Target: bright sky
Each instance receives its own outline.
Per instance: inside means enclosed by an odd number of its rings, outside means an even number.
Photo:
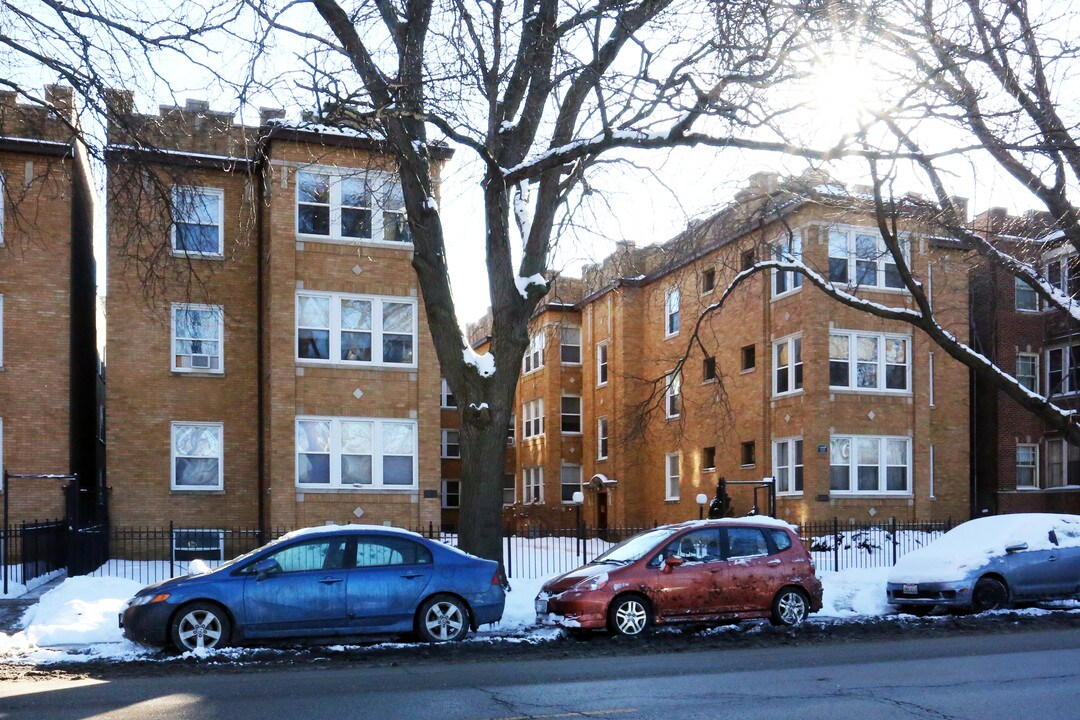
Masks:
[[[572,218],[580,230],[559,235],[551,262],[552,269],[578,275],[582,264],[604,258],[620,239],[643,245],[665,241],[683,230],[690,219],[706,216],[727,202],[751,174],[765,170],[789,174],[801,173],[807,167],[803,160],[758,152],[696,148],[667,152],[643,151],[627,156],[634,164],[602,167],[591,179],[603,199]],[[487,286],[478,271],[484,267],[484,231],[479,166],[470,150],[460,148],[447,166],[442,185],[442,210],[452,282],[461,323],[477,319],[488,306]],[[798,117],[805,143],[826,148],[840,133],[851,129],[861,110],[878,102],[876,94],[889,85],[874,73],[865,49],[837,45],[824,49],[817,61],[819,71],[807,87],[814,100]],[[236,104],[232,91],[210,80],[210,73],[167,58],[155,68],[172,89],[166,92],[163,80],[147,81],[145,90],[136,92],[137,109],[154,113],[158,104],[182,103],[187,99],[209,99],[212,110],[225,111]],[[954,161],[949,168],[952,193],[968,197],[974,213],[997,204],[1019,213],[1034,203],[994,166],[982,161]],[[263,105],[285,107],[290,118],[298,118],[305,91],[294,89],[303,83],[302,75],[281,74],[275,93],[249,98],[249,108]],[[861,162],[847,161],[827,167],[832,176],[846,183],[867,183],[867,170]],[[246,49],[237,44],[210,58],[213,67],[244,66]],[[299,73],[288,46],[274,47],[264,65],[284,65],[291,73]],[[921,178],[909,172],[899,172],[896,191],[925,190]],[[923,130],[923,139],[939,147],[949,145],[951,136],[929,127]],[[99,284],[104,287],[104,255],[99,241]],[[103,217],[98,218],[98,236],[103,239]]]

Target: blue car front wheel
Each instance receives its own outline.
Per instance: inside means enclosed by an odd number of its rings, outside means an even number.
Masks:
[[[170,637],[177,650],[185,652],[203,649],[217,649],[228,645],[231,633],[231,625],[227,614],[217,605],[205,602],[194,602],[183,606],[174,616],[170,626]]]

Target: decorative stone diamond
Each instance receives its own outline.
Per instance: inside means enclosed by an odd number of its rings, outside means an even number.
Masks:
[[[870,507],[867,512],[871,517],[874,517],[877,513],[876,508],[872,507]]]
[[[867,417],[871,420],[873,420],[876,416],[876,415],[873,410],[872,410],[868,412]]]
[[[357,506],[354,510],[353,513],[355,517],[360,518],[364,516],[365,512],[362,507]]]
[[[364,394],[362,390],[358,387],[352,393],[354,397],[358,400],[362,398]]]
[[[358,264],[357,264],[353,266],[352,270],[354,274],[358,275],[362,273],[363,271],[362,267]]]
[[[791,417],[789,414],[785,414],[784,419],[786,423],[789,423],[791,419]]]

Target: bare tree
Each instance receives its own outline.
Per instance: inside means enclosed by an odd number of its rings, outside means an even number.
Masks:
[[[462,410],[461,547],[485,557],[500,557],[502,457],[530,317],[549,287],[545,280],[555,236],[568,204],[580,198],[592,167],[633,150],[689,146],[786,148],[775,128],[782,113],[766,102],[763,89],[793,74],[789,60],[801,41],[808,21],[797,3],[767,0],[720,3],[713,0],[597,0],[570,4],[547,0],[506,3],[500,0],[378,0],[371,4],[341,0],[206,0],[155,17],[152,8],[86,0],[71,4],[41,0],[38,9],[3,1],[13,20],[0,38],[22,60],[78,88],[84,104],[104,118],[117,119],[107,88],[167,79],[163,61],[179,57],[235,88],[240,99],[282,88],[279,77],[306,96],[320,123],[377,132],[398,167],[414,248],[414,265],[424,297],[438,359]],[[444,230],[437,206],[432,144],[445,139],[475,156],[483,168],[484,243],[493,320],[490,351],[478,357],[462,337],[448,275]],[[215,42],[245,42],[247,66],[244,75],[227,78]],[[287,46],[295,59],[284,71],[273,66],[271,55]],[[14,90],[34,100],[29,90],[8,81]]]

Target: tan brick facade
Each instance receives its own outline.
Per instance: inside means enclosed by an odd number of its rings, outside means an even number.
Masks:
[[[57,110],[18,104],[14,93],[0,93],[0,187],[2,206],[0,233],[0,468],[15,474],[80,474],[80,482],[91,489],[97,482],[94,448],[96,355],[94,331],[94,272],[91,242],[92,213],[89,201],[90,182],[87,165],[67,123],[74,117],[70,89],[48,87],[44,94]],[[65,505],[60,480],[11,480],[10,506],[12,523],[64,517]]]
[[[586,485],[584,513],[586,523],[633,527],[697,518],[700,493],[713,500],[718,479],[754,481],[776,474],[775,444],[802,441],[802,491],[779,494],[778,516],[799,523],[838,519],[842,522],[960,520],[970,516],[969,371],[904,323],[883,320],[836,303],[805,281],[796,291],[774,294],[772,271],[751,277],[699,326],[697,343],[690,340],[697,319],[743,267],[746,252],[761,258],[792,228],[802,239],[802,259],[825,274],[828,266],[830,228],[876,233],[871,215],[804,202],[777,221],[729,235],[708,226],[689,248],[622,248],[602,265],[586,270],[586,296],[569,312],[560,302],[545,308],[531,321],[530,333],[547,332],[544,368],[522,376],[517,392],[517,433],[521,439],[523,402],[544,398],[545,435],[520,441],[516,454],[518,500],[522,498],[524,468],[544,467],[544,505],[560,504],[559,466],[581,461]],[[913,223],[910,253],[915,274],[929,287],[940,323],[964,338],[968,321],[967,261],[962,250],[931,240]],[[830,385],[830,336],[903,347],[907,377],[899,390],[845,390]],[[873,470],[849,463],[852,493],[830,489],[832,439],[869,458],[872,443],[879,454],[904,452],[903,463],[890,470],[880,457]],[[774,345],[790,337],[801,341],[802,389],[787,393],[774,393]],[[560,395],[579,391],[583,399],[582,435],[567,439],[558,432]],[[571,368],[559,363],[559,324],[581,324],[583,365]],[[664,377],[684,358],[677,417],[667,417]],[[901,290],[863,288],[858,296],[889,306],[912,307],[910,296]],[[755,504],[751,488],[731,487],[734,512],[744,514]],[[679,332],[668,333],[666,302],[675,287],[679,293]],[[678,498],[667,492],[668,455],[677,453]],[[599,420],[607,421],[607,458],[598,453]],[[599,347],[606,347],[607,382],[598,379]],[[861,471],[865,482],[878,482],[879,492],[858,491]],[[706,354],[715,358],[715,379],[706,377]],[[714,467],[705,467],[705,448],[714,448]],[[904,489],[889,491],[889,473]],[[744,369],[744,353],[753,353],[753,363]],[[711,271],[713,289],[707,291],[706,271]],[[883,360],[874,372],[885,374]]]
[[[390,167],[370,141],[267,126],[257,129],[232,125],[232,119],[210,113],[199,103],[183,109],[163,108],[159,121],[163,137],[191,138],[176,145],[179,152],[161,165],[173,183],[220,190],[223,204],[224,252],[221,258],[168,257],[164,267],[194,268],[199,284],[188,287],[189,274],[168,269],[161,274],[172,281],[148,308],[142,281],[123,260],[132,217],[116,212],[110,225],[109,353],[114,358],[108,387],[114,524],[195,527],[293,528],[332,522],[360,522],[415,527],[439,521],[439,373],[408,244],[333,240],[299,234],[298,220],[298,171],[329,173],[336,183]],[[298,351],[298,292],[313,298],[333,317],[351,302],[367,306],[369,346],[379,329],[373,326],[382,308],[408,306],[414,328],[408,341],[415,363],[361,365],[356,362],[304,359]],[[223,372],[178,372],[170,361],[172,334],[170,307],[175,303],[197,303],[224,308]],[[177,487],[173,479],[172,422],[221,423],[223,476],[221,488]],[[343,433],[361,425],[370,429],[367,442],[379,446],[393,431],[405,431],[412,448],[395,459],[371,451],[353,450],[371,470],[371,489],[347,481]],[[398,488],[380,488],[379,463],[404,469],[405,457],[412,458],[411,483]],[[331,349],[346,336],[338,319],[320,335]],[[328,441],[297,460],[300,422],[311,442]],[[319,468],[310,486],[299,483],[300,463]],[[123,164],[110,165],[110,186],[126,183]],[[169,249],[168,225],[158,232],[157,242]],[[119,155],[123,138],[111,138]],[[332,213],[341,213],[342,201],[336,199]],[[195,152],[227,157],[196,158]],[[190,157],[206,166],[192,168]]]

